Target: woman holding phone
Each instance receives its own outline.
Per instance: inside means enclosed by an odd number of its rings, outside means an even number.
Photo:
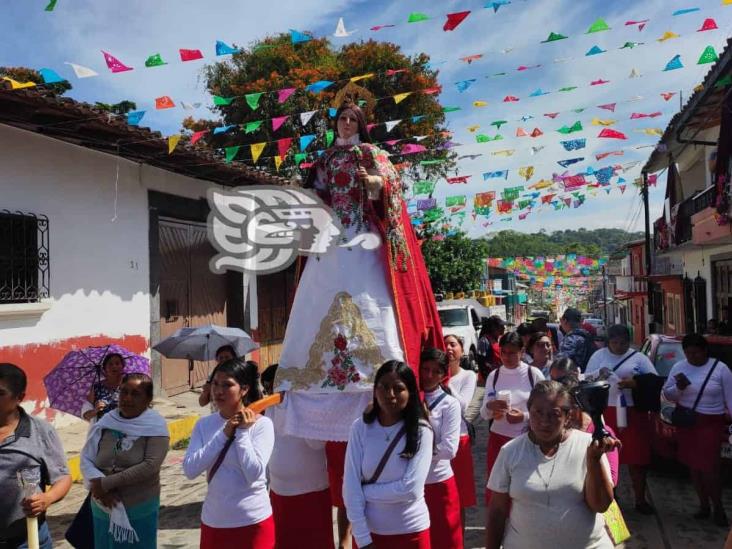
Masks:
[[[732,373],[727,365],[709,357],[707,340],[701,334],[687,334],[682,341],[682,346],[686,359],[675,364],[672,368],[663,389],[664,396],[669,400],[676,403],[675,415],[684,413],[691,417],[686,426],[677,424],[678,459],[689,467],[692,480],[700,502],[700,509],[693,517],[700,519],[711,517],[717,526],[729,526],[722,502],[720,471],[721,433],[726,425],[725,412],[732,413]]]
[[[202,418],[195,425],[183,463],[183,469],[187,478],[192,479],[206,471],[209,487],[203,505],[201,517],[201,549],[273,549],[275,545],[275,531],[270,501],[267,491],[266,468],[274,446],[274,432],[271,420],[246,408],[262,396],[256,363],[230,360],[217,366],[212,377],[211,394],[219,412]]]

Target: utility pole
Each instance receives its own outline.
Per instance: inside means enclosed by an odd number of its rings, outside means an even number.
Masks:
[[[644,171],[642,174],[642,194],[644,207],[645,221],[645,263],[647,294],[647,306],[648,334],[654,333],[653,318],[654,318],[653,303],[653,294],[650,276],[652,271],[650,222],[649,201],[649,195],[648,174]]]
[[[604,312],[604,316],[605,326],[608,327],[608,316],[607,293],[607,284],[606,271],[606,267],[604,264],[602,268],[603,286],[603,296]]]

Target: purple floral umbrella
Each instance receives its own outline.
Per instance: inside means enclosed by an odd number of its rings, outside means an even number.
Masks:
[[[102,363],[105,357],[110,354],[118,354],[123,357],[125,365],[123,373],[139,373],[150,374],[150,364],[147,358],[133,353],[123,347],[116,345],[107,345],[74,350],[66,354],[59,364],[54,367],[44,378],[44,383],[51,407],[55,409],[81,417],[82,405],[86,400],[93,383],[103,378]]]

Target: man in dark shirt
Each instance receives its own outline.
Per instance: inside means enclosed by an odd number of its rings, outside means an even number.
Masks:
[[[580,327],[582,320],[581,313],[578,309],[572,308],[567,308],[560,319],[560,326],[562,331],[565,335],[560,344],[558,353],[555,358],[567,357],[572,359],[582,372],[584,372],[590,357],[596,349],[592,336],[585,330]]]

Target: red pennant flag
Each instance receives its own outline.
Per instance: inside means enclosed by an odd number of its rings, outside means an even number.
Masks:
[[[596,155],[596,160],[599,160],[598,161],[610,156],[623,156],[624,152],[621,150],[617,151],[614,151],[610,152],[600,153]]]
[[[133,70],[133,68],[125,65],[115,57],[108,53],[102,50],[103,55],[106,63],[111,72],[114,73],[123,72]]]
[[[609,104],[599,105],[598,108],[607,110],[613,112],[614,112],[616,107],[616,103],[613,103]]]
[[[661,116],[662,112],[656,112],[648,114],[642,113],[632,113],[630,118],[632,119],[653,118],[660,116]]]
[[[518,102],[519,100],[520,99],[514,96],[506,96],[503,101],[504,102]]]
[[[388,76],[392,76],[400,73],[407,72],[407,69],[390,69],[386,71],[386,75]]]
[[[201,59],[204,57],[200,50],[194,49],[196,50],[184,49],[179,49],[180,57],[182,62],[184,62]]]
[[[471,176],[472,175],[467,175],[469,176],[461,176],[449,178],[445,178],[449,184],[467,184],[468,180]]]
[[[621,194],[623,194],[626,188],[626,186],[624,185],[623,185],[619,186],[619,187],[621,191]]]
[[[278,151],[279,156],[284,159],[291,145],[293,138],[285,138],[277,141]]]
[[[208,133],[208,130],[201,130],[203,131],[198,131],[192,134],[190,141],[190,144],[193,145],[199,140],[207,133]]]
[[[166,109],[175,107],[175,104],[172,99],[168,96],[163,96],[155,99],[155,108],[158,110]]]
[[[556,112],[554,113],[546,113],[543,115],[552,119],[554,119],[561,113]]]
[[[677,92],[666,92],[660,94],[665,101],[669,101],[676,93]]]
[[[464,21],[471,12],[468,11],[447,14],[447,20],[443,27],[443,31],[451,31],[455,29],[458,25]]]
[[[535,138],[540,136],[544,134],[543,133],[540,129],[536,128],[534,128],[534,129],[531,134],[530,134],[532,138]]]
[[[472,55],[460,58],[460,60],[470,64],[474,61],[476,61],[482,58],[484,54],[475,54],[473,55]]]
[[[549,194],[542,196],[541,200],[543,204],[546,204],[551,203],[551,202],[555,195],[556,194],[553,193]]]
[[[718,29],[718,27],[714,19],[712,18],[707,18],[703,23],[700,29],[698,29],[698,32],[700,32]]]
[[[571,205],[571,198],[565,198],[563,200],[567,207]]]
[[[436,94],[441,92],[441,88],[439,87],[432,87],[434,88],[430,88],[424,89],[420,93],[431,95],[432,94]]]
[[[605,128],[598,134],[598,138],[605,138],[620,139],[624,140],[628,138],[623,133],[613,129],[609,128]]]

